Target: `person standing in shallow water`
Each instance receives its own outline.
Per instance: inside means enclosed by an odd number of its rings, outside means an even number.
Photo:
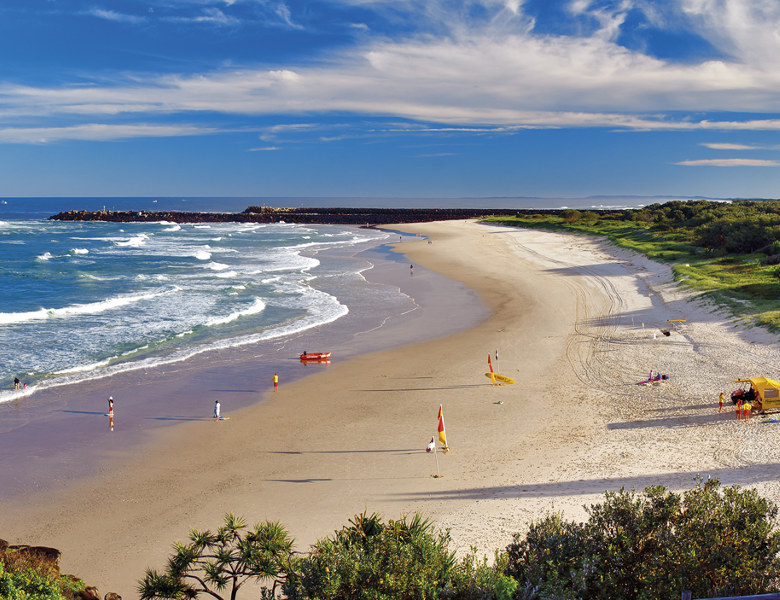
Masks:
[[[214,410],[214,418],[216,422],[220,419],[220,414],[221,406],[218,400],[215,401]]]
[[[413,275],[413,265],[410,265],[410,275]]]

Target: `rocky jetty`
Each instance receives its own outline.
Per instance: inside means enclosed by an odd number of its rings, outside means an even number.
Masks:
[[[262,206],[251,206],[239,213],[193,212],[165,211],[83,211],[75,210],[59,213],[50,217],[51,220],[72,221],[151,222],[165,221],[179,223],[202,223],[225,222],[267,223],[285,222],[285,223],[358,225],[370,227],[395,223],[407,223],[479,218],[490,215],[515,215],[518,211],[514,209],[420,208],[277,208]]]

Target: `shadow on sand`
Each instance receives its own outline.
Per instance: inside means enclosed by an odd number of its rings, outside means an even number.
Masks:
[[[535,498],[602,494],[606,491],[615,491],[621,488],[629,490],[642,490],[649,486],[662,484],[668,487],[692,488],[698,478],[716,478],[724,485],[749,485],[761,482],[776,480],[780,463],[768,463],[766,464],[708,470],[700,472],[687,472],[661,473],[643,476],[607,478],[584,480],[570,480],[559,482],[457,489],[392,494],[392,498],[407,500],[462,500],[516,498],[522,497]]]

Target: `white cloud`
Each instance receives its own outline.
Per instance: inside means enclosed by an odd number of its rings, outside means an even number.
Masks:
[[[760,149],[756,147],[748,145],[732,143],[703,143],[699,145],[716,150],[751,150]]]
[[[140,23],[146,20],[144,17],[117,12],[113,10],[109,10],[97,8],[93,8],[83,13],[91,16],[109,21],[129,23]]]
[[[483,0],[479,3],[492,17],[470,25],[465,4],[444,0],[419,3],[403,0],[342,0],[343,4],[407,12],[407,18],[437,23],[428,35],[409,35],[403,39],[367,38],[361,45],[310,64],[260,69],[247,68],[174,76],[146,77],[63,87],[0,86],[0,120],[23,116],[38,118],[140,114],[156,119],[169,115],[202,112],[236,115],[307,115],[340,112],[399,118],[464,128],[485,127],[494,132],[547,127],[602,127],[639,130],[779,130],[780,119],[692,119],[684,115],[717,112],[776,114],[780,108],[780,71],[774,67],[780,51],[780,3],[775,0],[676,0],[676,10],[685,14],[697,33],[731,58],[684,64],[655,58],[619,45],[615,40],[628,10],[636,5],[660,24],[665,18],[659,5],[641,0],[619,2],[611,11],[587,0],[576,0],[569,5],[572,11],[592,15],[601,26],[590,36],[537,34],[521,0]],[[205,6],[196,20],[226,25],[235,21],[215,6]],[[297,27],[286,4],[279,3],[276,12],[290,27]],[[103,19],[118,15],[109,11],[101,12]]]
[[[744,159],[734,158],[732,159],[714,159],[692,160],[681,161],[673,164],[684,166],[703,166],[726,167],[775,167],[780,166],[780,162],[772,160]]]
[[[208,23],[222,25],[234,25],[239,23],[238,19],[225,15],[225,13],[219,9],[214,7],[206,7],[201,15],[198,15],[189,19],[190,21],[198,23]]]
[[[7,143],[44,144],[68,140],[95,141],[105,141],[136,138],[189,136],[216,133],[215,129],[192,126],[150,125],[141,124],[128,125],[87,124],[67,127],[9,128],[0,128],[0,142]]]
[[[289,8],[285,3],[280,3],[276,8],[275,12],[281,19],[286,25],[294,29],[303,29],[302,26],[293,22],[291,13]]]

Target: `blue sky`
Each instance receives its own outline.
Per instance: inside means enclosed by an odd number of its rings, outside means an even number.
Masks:
[[[2,0],[0,14],[0,196],[372,196],[433,197],[656,195],[727,197],[780,197],[780,3],[776,0],[182,0]]]

